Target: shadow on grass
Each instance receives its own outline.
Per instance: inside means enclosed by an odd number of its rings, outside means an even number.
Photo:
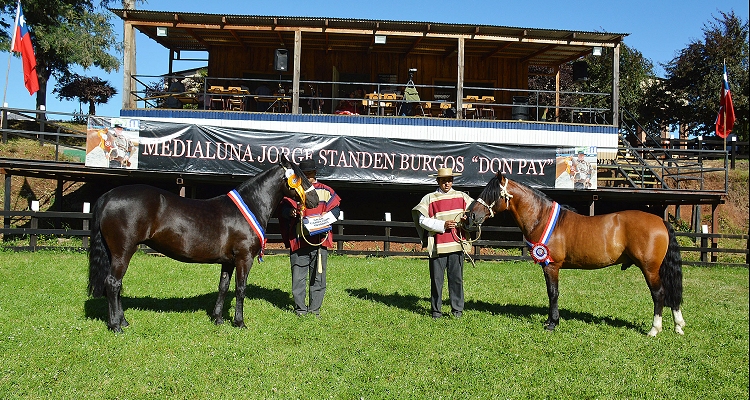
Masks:
[[[152,297],[136,297],[122,296],[122,303],[125,313],[129,309],[135,309],[166,312],[194,312],[203,310],[210,319],[218,294],[214,292],[191,297],[156,298]],[[271,289],[251,284],[247,284],[245,300],[259,299],[267,301],[277,308],[287,311],[291,309],[293,303],[288,292],[277,289]],[[107,321],[108,316],[108,306],[106,297],[94,299],[89,297],[84,304],[84,310],[86,318]],[[234,316],[229,314],[229,309],[235,298],[235,291],[228,291],[226,296],[222,313],[224,320],[231,321]],[[244,308],[245,313],[251,311],[246,304]]]
[[[345,289],[350,296],[364,300],[372,300],[390,306],[396,307],[419,314],[429,314],[430,310],[419,305],[419,301],[429,302],[429,298],[424,298],[411,295],[400,294],[396,292],[392,294],[384,294],[372,292],[364,287],[360,289]],[[545,320],[548,313],[548,307],[511,304],[504,305],[472,300],[465,303],[465,311],[472,310],[497,315],[501,315],[532,320],[538,315],[540,320]],[[645,333],[643,327],[622,319],[610,317],[603,317],[584,312],[571,311],[564,309],[560,309],[560,315],[561,321],[568,320],[577,320],[591,324],[597,324],[601,323],[618,328],[627,328]]]

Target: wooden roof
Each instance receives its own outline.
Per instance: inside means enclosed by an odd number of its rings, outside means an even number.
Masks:
[[[557,66],[590,53],[595,46],[615,47],[627,34],[464,24],[404,21],[332,18],[243,15],[228,15],[138,10],[111,9],[112,12],[164,47],[174,51],[208,51],[215,46],[286,48],[294,48],[294,31],[302,31],[302,49],[310,50],[396,53],[406,55],[435,55],[447,57],[455,55],[458,49],[457,38],[465,38],[465,57],[497,57],[512,58],[535,65]],[[168,36],[157,36],[157,27],[168,27]],[[386,44],[375,44],[375,35],[386,35]]]

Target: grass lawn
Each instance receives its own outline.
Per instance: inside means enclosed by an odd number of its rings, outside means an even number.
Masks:
[[[562,271],[560,282],[561,325],[551,334],[541,327],[548,309],[543,274],[535,264],[484,262],[465,266],[466,309],[461,320],[447,317],[434,322],[429,315],[429,276],[425,259],[330,257],[328,289],[321,318],[295,316],[292,310],[288,256],[268,256],[250,272],[245,309],[246,329],[214,325],[207,316],[215,301],[220,267],[184,263],[137,253],[124,280],[123,306],[131,326],[118,336],[106,329],[106,300],[86,298],[87,256],[81,253],[48,252],[28,253],[4,252],[0,254],[0,398],[135,399],[295,399],[328,398],[339,399],[639,398],[702,399],[748,398],[749,307],[748,269],[685,267],[683,314],[687,322],[685,337],[674,334],[671,313],[665,308],[664,331],[655,338],[644,336],[651,326],[653,306],[645,282],[637,267],[623,272],[617,267],[594,271]],[[225,309],[225,317],[231,322],[234,300]]]

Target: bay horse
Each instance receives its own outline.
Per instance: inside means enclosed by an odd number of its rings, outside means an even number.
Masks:
[[[676,333],[683,334],[684,321],[680,308],[682,297],[682,262],[674,232],[670,223],[653,214],[636,210],[629,210],[594,216],[584,216],[567,207],[561,207],[541,192],[528,186],[515,182],[499,173],[488,182],[479,196],[467,209],[467,228],[475,230],[488,218],[506,210],[510,212],[523,234],[533,259],[543,267],[549,301],[549,314],[544,326],[552,332],[559,323],[558,296],[558,284],[559,270],[563,268],[592,270],[621,263],[623,271],[634,264],[640,268],[650,290],[654,306],[653,324],[647,335],[655,337],[662,329],[662,312],[664,304],[672,309]]]
[[[274,210],[284,196],[294,198],[313,209],[318,203],[317,193],[297,165],[283,157],[280,163],[244,182],[228,194],[208,199],[188,199],[158,188],[146,185],[130,185],[114,188],[100,197],[94,206],[89,255],[89,273],[88,294],[94,297],[106,296],[108,301],[108,328],[115,332],[122,332],[122,328],[129,325],[125,318],[120,295],[124,275],[139,244],[143,244],[175,260],[194,263],[220,263],[221,269],[217,300],[211,316],[217,325],[223,323],[222,314],[224,301],[232,274],[236,269],[236,304],[233,325],[244,328],[243,306],[247,277],[256,256],[261,260],[265,239],[265,229]]]

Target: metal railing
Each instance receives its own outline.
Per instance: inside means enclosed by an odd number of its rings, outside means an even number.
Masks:
[[[610,163],[603,163],[596,167],[603,173],[597,178],[602,181],[623,182],[627,187],[678,190],[696,190],[695,185],[685,185],[689,182],[697,183],[699,190],[705,190],[704,182],[709,175],[721,175],[724,181],[723,192],[728,192],[728,181],[729,153],[725,150],[718,150],[702,146],[703,139],[696,139],[697,148],[676,147],[674,142],[649,133],[637,122],[629,112],[623,109],[617,157]],[[703,162],[710,159],[723,160],[723,166],[708,166]]]
[[[133,88],[130,94],[136,101],[136,108],[167,108],[166,99],[170,97],[178,97],[183,101],[175,106],[182,109],[214,110],[212,99],[241,98],[244,102],[244,111],[272,111],[279,112],[336,114],[336,104],[347,102],[359,103],[360,109],[367,93],[389,93],[402,94],[407,85],[415,87],[421,94],[419,103],[452,103],[451,112],[441,112],[438,117],[465,118],[464,108],[509,109],[512,119],[607,125],[612,125],[612,111],[607,105],[611,103],[609,93],[553,91],[479,86],[463,86],[463,96],[459,99],[456,85],[434,85],[406,83],[360,82],[345,82],[314,80],[301,80],[299,84],[298,110],[292,110],[293,95],[292,80],[286,79],[224,77],[133,75]],[[414,104],[410,111],[418,116],[432,116],[419,109],[418,103],[402,98],[388,100],[397,104],[396,109],[403,110],[402,105]],[[236,93],[221,92],[212,94],[211,86],[238,87],[243,91]],[[185,89],[179,92],[169,92],[170,82],[178,79]],[[468,96],[476,93],[485,100],[468,101]],[[259,102],[263,104],[262,108],[250,107]],[[425,98],[426,92],[432,92],[432,98]],[[512,98],[511,102],[499,101],[503,98]],[[261,91],[255,90],[263,86],[268,90]],[[218,82],[232,82],[225,86]],[[283,107],[274,107],[278,103],[283,103]]]

